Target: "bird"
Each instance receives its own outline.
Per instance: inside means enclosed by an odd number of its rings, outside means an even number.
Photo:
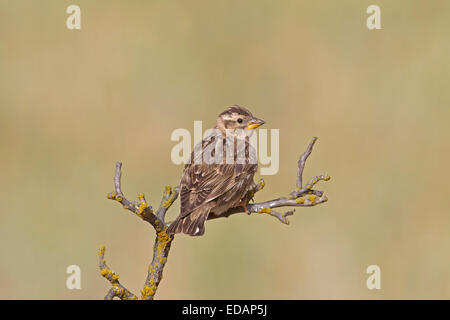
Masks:
[[[205,223],[210,215],[219,216],[231,208],[242,206],[247,213],[247,190],[253,183],[254,174],[257,170],[256,152],[248,141],[255,129],[263,125],[265,121],[255,117],[248,109],[234,104],[218,115],[212,133],[195,146],[188,161],[185,165],[181,178],[179,188],[181,205],[179,216],[168,226],[167,234],[183,233],[192,236],[202,236],[205,232]]]

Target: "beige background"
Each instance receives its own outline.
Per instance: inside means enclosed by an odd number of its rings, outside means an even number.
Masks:
[[[105,196],[111,191],[115,160],[124,161],[123,189],[130,199],[143,191],[154,206],[158,205],[164,184],[177,185],[183,167],[170,162],[171,132],[178,127],[192,130],[194,119],[210,125],[226,106],[236,103],[249,107],[255,115],[267,120],[266,128],[280,128],[280,169],[277,175],[264,177],[268,186],[255,199],[264,200],[290,192],[295,184],[296,161],[314,134],[320,138],[306,168],[305,179],[320,173],[330,173],[332,181],[320,185],[331,199],[325,205],[297,210],[288,227],[267,216],[243,215],[207,222],[206,234],[203,238],[177,237],[171,251],[157,298],[172,299],[249,299],[450,298],[450,269],[449,160],[450,1],[376,1],[382,10],[382,30],[370,31],[366,28],[366,9],[373,1],[152,1],[75,1],[82,9],[82,31],[70,31],[65,27],[66,7],[75,2],[58,0],[32,1],[0,0],[0,299],[100,299],[110,286],[98,273],[96,248],[105,243],[108,263],[134,293],[141,289],[151,255],[154,230]],[[82,290],[69,291],[65,286],[67,265],[78,264],[82,271]],[[365,287],[367,265],[378,264],[382,271],[382,290],[370,291]],[[174,218],[179,210],[178,201],[167,217]]]

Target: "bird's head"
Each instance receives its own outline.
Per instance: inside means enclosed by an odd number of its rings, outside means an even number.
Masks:
[[[266,122],[261,119],[254,117],[250,111],[238,105],[235,105],[228,108],[218,116],[215,127],[221,131],[222,133],[227,132],[235,132],[242,131],[249,135],[252,131],[265,123]]]

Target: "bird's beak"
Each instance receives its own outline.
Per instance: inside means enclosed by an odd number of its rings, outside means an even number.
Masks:
[[[252,118],[248,124],[247,129],[255,129],[264,124],[265,124],[265,121],[262,120],[257,118],[253,118],[253,120]]]

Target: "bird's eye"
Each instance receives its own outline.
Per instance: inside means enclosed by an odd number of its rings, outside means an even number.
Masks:
[[[242,123],[243,122],[242,118],[238,118],[237,121],[238,123]]]

